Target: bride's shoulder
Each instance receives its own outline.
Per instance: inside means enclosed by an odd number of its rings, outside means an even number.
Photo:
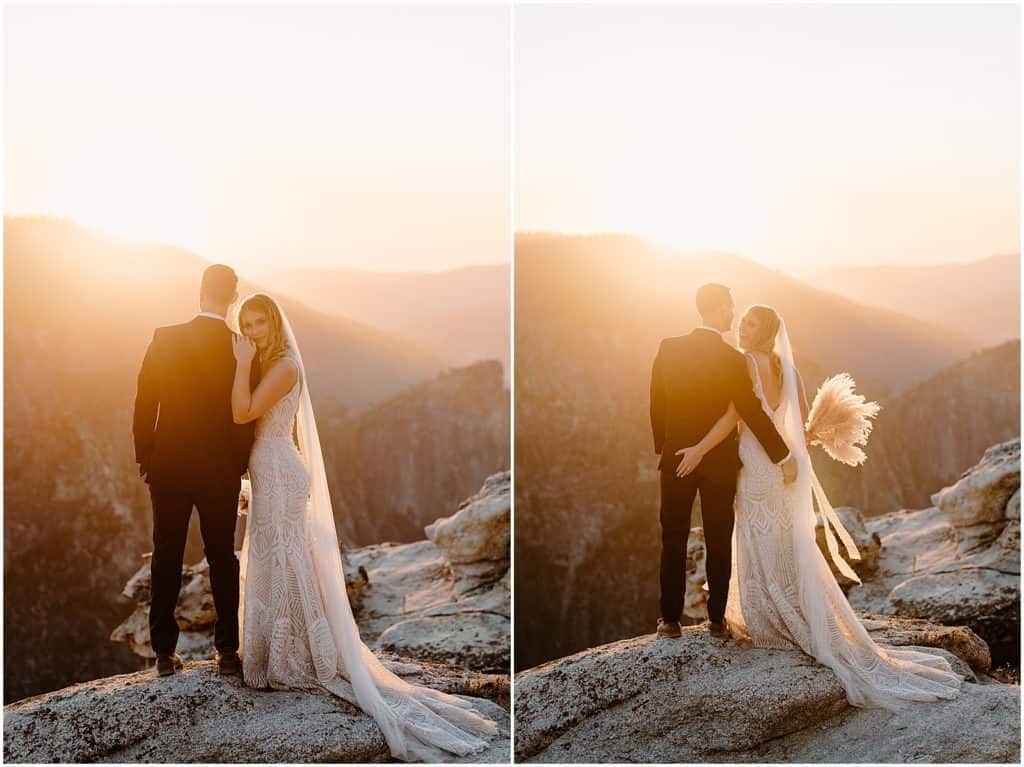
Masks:
[[[277,375],[287,377],[292,379],[297,378],[300,370],[298,360],[289,352],[285,352],[272,361],[267,370],[267,375],[273,372]]]
[[[758,375],[762,362],[758,355],[761,353],[754,351],[743,351],[743,358],[748,374],[752,380]]]
[[[770,365],[770,356],[766,352],[758,350],[750,350],[743,353],[748,365],[753,365],[763,367]]]

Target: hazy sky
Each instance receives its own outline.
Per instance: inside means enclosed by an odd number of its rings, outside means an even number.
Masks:
[[[5,214],[47,213],[71,218],[123,236],[172,242],[247,271],[293,266],[347,266],[383,270],[444,268],[508,260],[510,129],[509,8],[500,6],[117,6],[6,6]]]
[[[518,6],[515,19],[516,229],[576,232],[613,231],[642,234],[684,248],[730,250],[778,267],[797,271],[838,264],[915,263],[968,260],[1019,250],[1019,12],[1017,6],[763,5],[534,6]]]

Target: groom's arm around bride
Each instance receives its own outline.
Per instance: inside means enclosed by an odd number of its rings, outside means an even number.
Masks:
[[[655,453],[660,456],[659,470],[676,470],[671,464],[677,450],[694,445],[709,431],[732,403],[745,424],[754,434],[774,463],[784,465],[791,454],[754,392],[743,355],[719,338],[717,343],[708,344],[703,336],[710,332],[701,328],[686,336],[663,339],[652,368],[650,396],[650,414]],[[737,436],[734,432],[709,453],[705,460],[716,464],[732,462],[738,468]]]

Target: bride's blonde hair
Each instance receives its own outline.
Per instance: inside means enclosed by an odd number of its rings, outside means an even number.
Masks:
[[[269,342],[265,351],[260,353],[260,361],[262,370],[266,372],[272,362],[285,355],[290,349],[290,345],[286,336],[280,311],[275,301],[265,294],[258,293],[247,297],[240,307],[238,314],[239,327],[241,327],[242,317],[245,312],[250,310],[264,313],[269,320],[270,332]]]
[[[782,375],[781,360],[774,350],[775,341],[781,325],[781,318],[774,308],[766,305],[752,305],[744,313],[743,317],[750,316],[758,319],[758,335],[750,341],[745,351],[759,351],[767,353],[771,362],[772,372],[781,387],[782,381]]]

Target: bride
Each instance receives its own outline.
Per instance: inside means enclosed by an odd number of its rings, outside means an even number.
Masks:
[[[378,723],[395,759],[437,762],[448,756],[476,753],[485,747],[487,737],[496,733],[496,724],[474,712],[466,700],[404,681],[388,670],[361,641],[349,604],[320,444],[303,365],[292,329],[277,303],[265,294],[254,294],[241,303],[236,322],[243,336],[234,340],[236,370],[232,393],[232,411],[237,424],[256,420],[256,435],[249,462],[252,497],[241,555],[242,606],[240,610],[244,682],[251,687],[282,689],[324,689],[358,706]],[[258,353],[263,374],[255,390],[250,390],[250,367]]]
[[[760,402],[798,461],[798,481],[788,486],[751,431],[741,428],[739,450],[742,464],[737,485],[733,568],[725,617],[731,634],[738,642],[764,648],[800,649],[836,672],[852,705],[896,709],[906,701],[931,701],[956,697],[962,681],[944,658],[917,651],[879,646],[872,640],[850,606],[815,541],[814,499],[818,501],[830,555],[842,573],[860,582],[851,567],[840,557],[834,535],[839,534],[851,556],[859,558],[855,545],[827,500],[811,465],[807,444],[813,438],[804,432],[808,408],[793,356],[785,324],[773,308],[753,305],[744,315],[739,325],[739,342],[747,357],[749,373]],[[694,470],[702,457],[736,427],[738,416],[732,406],[699,443],[683,451],[682,473]]]

